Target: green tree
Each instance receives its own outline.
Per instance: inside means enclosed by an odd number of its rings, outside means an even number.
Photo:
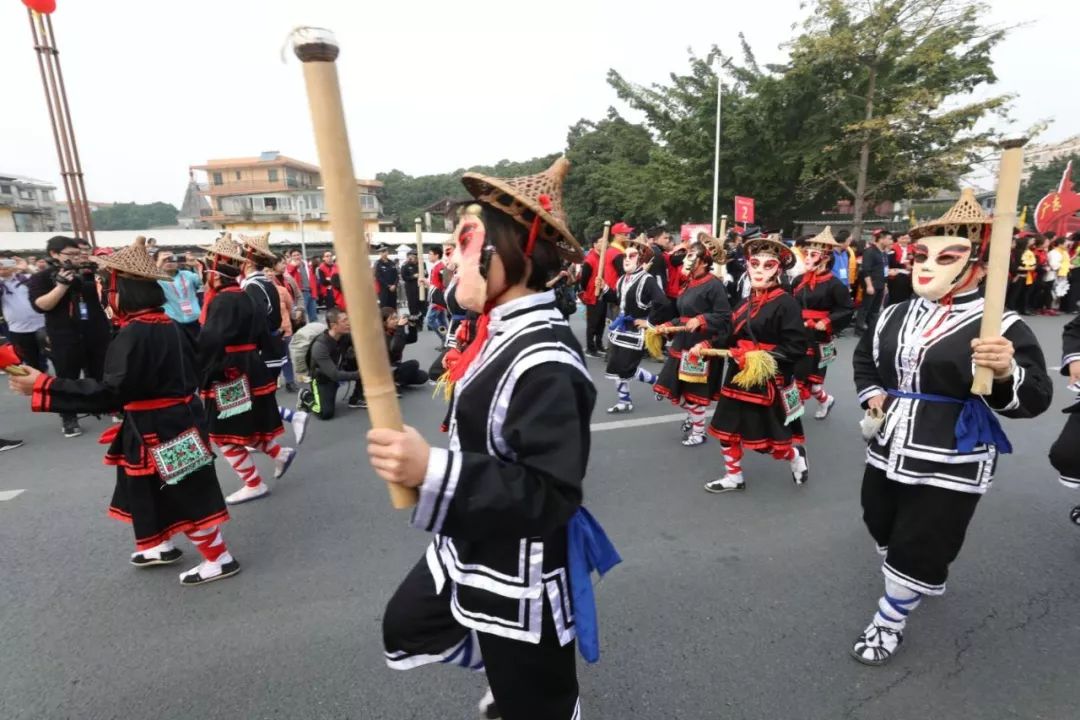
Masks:
[[[141,230],[157,227],[177,225],[178,208],[162,201],[148,204],[126,203],[117,203],[113,205],[96,209],[92,213],[92,222],[95,230]]]
[[[520,162],[516,162],[504,159],[492,166],[476,166],[458,169],[452,172],[414,177],[396,169],[376,175],[376,179],[384,183],[380,193],[384,214],[394,220],[395,227],[400,231],[410,231],[414,229],[414,218],[423,216],[425,208],[445,198],[462,199],[468,196],[460,181],[461,176],[469,170],[495,176],[509,177],[537,173],[549,167],[559,155],[557,153]]]
[[[661,174],[654,162],[659,149],[646,127],[628,122],[611,109],[605,119],[595,122],[582,119],[569,129],[567,155],[572,165],[566,182],[564,198],[572,231],[585,243],[600,237],[604,220],[623,221],[644,230],[665,220],[663,205],[664,190],[657,182]]]
[[[965,0],[817,0],[801,35],[790,44],[790,61],[783,74],[783,82],[812,85],[818,94],[818,111],[829,117],[810,139],[821,148],[809,155],[799,188],[805,193],[833,189],[853,199],[855,235],[859,234],[869,202],[923,194],[936,188],[951,187],[978,162],[989,154],[995,131],[976,125],[992,114],[1004,115],[1011,97],[1002,94],[970,103],[966,97],[977,87],[997,81],[992,68],[991,51],[1005,37],[1005,30],[986,27],[981,21],[988,9],[985,3]]]
[[[1018,213],[1025,205],[1029,209],[1027,221],[1030,226],[1034,228],[1035,211],[1039,201],[1049,193],[1057,189],[1067,165],[1072,160],[1074,171],[1074,178],[1080,177],[1080,155],[1058,157],[1041,167],[1034,168],[1029,177],[1021,186],[1018,205]]]

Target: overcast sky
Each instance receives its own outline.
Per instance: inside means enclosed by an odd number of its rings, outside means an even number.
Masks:
[[[609,67],[640,84],[664,80],[670,71],[685,69],[688,46],[703,55],[712,43],[737,54],[739,30],[745,32],[761,63],[783,58],[778,46],[792,35],[791,25],[802,18],[798,0],[707,1],[703,0],[552,0],[487,4],[451,0],[346,2],[342,0],[190,0],[180,3],[121,0],[59,0],[54,22],[90,200],[181,203],[189,166],[212,158],[251,156],[268,149],[317,163],[299,62],[291,55],[284,65],[279,54],[291,27],[316,24],[334,29],[343,48],[339,62],[356,171],[364,178],[396,167],[413,175],[447,171],[470,165],[537,156],[564,148],[567,127],[581,118],[600,118],[611,104],[625,111],[604,79]],[[1031,24],[1014,32],[996,51],[997,91],[1020,93],[1014,114],[1020,128],[1046,118],[1054,121],[1041,141],[1055,141],[1080,133],[1080,96],[1072,82],[1076,67],[1072,49],[1080,22],[1080,4],[1074,0],[992,0],[996,22]],[[58,165],[24,8],[14,0],[0,5],[0,62],[4,78],[0,116],[0,172],[27,175],[59,184]],[[465,98],[487,98],[472,107]]]

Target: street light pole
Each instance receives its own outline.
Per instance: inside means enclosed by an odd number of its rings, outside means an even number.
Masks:
[[[302,256],[304,263],[308,263],[308,258],[306,250],[304,227],[304,215],[306,211],[306,201],[303,195],[297,196],[297,205],[300,239]]]
[[[721,59],[718,55],[717,80],[717,105],[715,129],[714,172],[713,202],[712,205],[712,231],[716,234],[718,226],[718,205],[720,149],[721,123],[722,79],[723,64],[719,62]]]

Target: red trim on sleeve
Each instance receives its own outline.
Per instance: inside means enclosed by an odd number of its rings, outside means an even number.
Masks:
[[[35,412],[50,412],[51,400],[48,389],[54,379],[52,376],[45,374],[40,374],[35,382],[31,399],[31,409]]]

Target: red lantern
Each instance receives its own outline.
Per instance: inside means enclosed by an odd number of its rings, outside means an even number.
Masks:
[[[55,11],[56,7],[56,0],[22,0],[23,4],[29,8],[39,13],[48,15]]]

